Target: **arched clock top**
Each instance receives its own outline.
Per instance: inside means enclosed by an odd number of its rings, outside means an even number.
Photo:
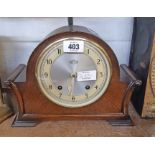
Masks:
[[[91,42],[100,46],[101,50],[104,50],[105,53],[109,59],[109,60],[111,64],[111,68],[113,68],[112,73],[112,79],[118,80],[120,79],[120,75],[119,64],[117,60],[116,56],[112,49],[110,48],[108,44],[107,44],[99,37],[97,35],[94,31],[91,30],[81,26],[75,26],[71,27],[65,26],[66,27],[62,27],[56,30],[47,36],[47,38],[43,41],[35,48],[30,57],[28,62],[27,69],[27,81],[32,80],[31,78],[32,76],[30,75],[34,75],[35,71],[35,64],[37,63],[37,59],[39,56],[44,50],[46,48],[52,44],[52,43],[65,38],[75,38],[75,37],[87,40]]]

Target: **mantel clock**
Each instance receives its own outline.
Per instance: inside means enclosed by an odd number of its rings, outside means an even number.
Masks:
[[[58,29],[53,32],[35,48],[29,59],[27,67],[21,63],[15,70],[5,82],[5,83],[10,89],[9,93],[12,97],[13,103],[16,103],[17,111],[16,117],[13,123],[13,126],[33,126],[42,121],[51,120],[68,120],[99,119],[108,120],[115,125],[125,125],[133,123],[129,118],[128,109],[128,105],[135,86],[141,84],[141,81],[137,79],[133,72],[125,65],[119,65],[115,55],[111,48],[94,32],[82,26],[66,26]],[[23,75],[25,69],[26,71],[26,82],[21,82],[17,81],[18,78]]]

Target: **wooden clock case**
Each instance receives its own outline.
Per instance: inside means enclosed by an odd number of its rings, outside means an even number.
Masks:
[[[8,79],[4,82],[8,88],[8,95],[11,96],[12,100],[14,104],[17,108],[16,116],[12,126],[34,126],[38,123],[42,121],[57,120],[68,120],[101,119],[110,121],[114,125],[131,125],[132,122],[128,113],[128,107],[130,100],[131,96],[135,86],[141,85],[141,81],[136,78],[134,74],[126,65],[121,65],[120,68],[115,55],[111,48],[93,32],[84,27],[78,26],[67,26],[59,29],[55,31],[51,34],[42,42],[36,47],[29,59],[27,66],[20,64],[13,72]],[[77,108],[68,108],[60,106],[50,101],[44,96],[39,88],[35,75],[35,67],[38,57],[43,50],[45,48],[53,42],[61,38],[76,37],[86,38],[98,44],[105,49],[111,61],[112,75],[110,83],[106,91],[101,98],[99,98],[96,102],[86,106]],[[19,82],[15,80],[22,75],[26,68],[26,82]]]

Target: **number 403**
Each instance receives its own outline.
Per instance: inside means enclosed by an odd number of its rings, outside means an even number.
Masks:
[[[68,48],[71,49],[79,49],[79,44],[69,44]]]

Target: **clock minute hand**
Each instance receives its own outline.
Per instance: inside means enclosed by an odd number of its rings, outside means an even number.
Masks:
[[[67,94],[72,95],[73,95],[74,86],[76,75],[77,74],[71,74],[71,78],[68,80],[70,81],[68,85],[68,89],[69,93]]]

